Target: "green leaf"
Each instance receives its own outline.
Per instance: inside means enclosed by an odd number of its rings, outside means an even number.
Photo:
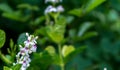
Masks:
[[[66,57],[67,56],[74,51],[75,51],[75,50],[74,46],[70,45],[71,46],[64,45],[62,49],[62,53],[63,57]]]
[[[12,70],[12,69],[6,66],[4,66],[3,70]]]
[[[9,5],[5,3],[1,3],[0,6],[0,10],[4,12],[9,12],[9,13],[13,12],[13,11]]]
[[[0,48],[2,48],[5,42],[6,36],[5,37],[5,32],[2,30],[0,30]]]
[[[78,16],[79,17],[83,15],[83,9],[81,8],[75,8],[77,9],[70,10],[68,13],[72,15]]]
[[[46,26],[46,32],[49,38],[56,43],[59,43],[63,41],[64,35],[65,30],[66,22],[65,18],[61,18],[59,19],[58,19],[57,23],[53,25],[50,25]]]
[[[89,0],[87,4],[88,5],[85,5],[84,9],[86,13],[87,13],[91,11],[101,4],[107,0]]]
[[[78,36],[80,36],[84,35],[84,34],[89,28],[93,26],[94,25],[90,22],[86,22],[82,24],[79,29]]]
[[[23,44],[26,39],[27,41],[26,33],[22,33],[22,35],[21,33],[17,41],[17,44]]]

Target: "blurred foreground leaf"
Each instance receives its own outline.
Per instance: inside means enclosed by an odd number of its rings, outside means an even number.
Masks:
[[[0,3],[0,10],[4,12],[9,12],[9,13],[13,12],[12,8],[7,4],[5,3]]]
[[[2,48],[5,42],[6,36],[5,37],[5,32],[2,30],[0,30],[0,48]]]
[[[22,11],[13,11],[15,12],[7,13],[9,12],[5,12],[1,15],[4,17],[14,20],[25,22],[29,17],[30,16],[23,16],[21,12]]]
[[[40,9],[36,6],[33,6],[29,4],[21,4],[17,6],[19,7],[18,8],[31,10],[38,11]]]

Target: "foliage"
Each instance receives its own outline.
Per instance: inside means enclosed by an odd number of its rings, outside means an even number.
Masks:
[[[18,44],[24,44],[22,43],[26,40],[25,33],[26,32],[39,36],[39,40],[38,38],[37,43],[38,48],[36,53],[33,53],[31,57],[32,61],[28,70],[60,70],[60,67],[63,63],[64,65],[65,70],[101,70],[105,67],[109,70],[120,70],[120,67],[118,66],[120,62],[120,58],[119,54],[120,50],[120,19],[119,13],[120,9],[120,1],[118,0],[65,0],[61,3],[65,9],[65,12],[61,13],[52,13],[48,15],[44,15],[44,11],[46,7],[44,0],[10,0],[12,1],[6,0],[1,0],[0,3],[0,15],[1,13],[0,20],[0,30],[0,60],[1,58],[0,70],[8,70],[12,69],[14,70],[18,70],[20,65],[14,67],[11,63],[14,63],[16,58],[15,59],[16,54],[19,50]],[[61,49],[62,60],[60,54],[58,48],[59,50],[58,44],[61,46],[60,51]],[[47,3],[50,4],[52,3]]]

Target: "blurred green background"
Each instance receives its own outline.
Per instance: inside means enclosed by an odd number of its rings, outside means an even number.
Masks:
[[[105,67],[109,70],[120,70],[120,0],[107,0],[100,4],[101,5],[96,5],[100,0],[64,0],[62,1],[64,2],[60,3],[65,9],[65,11],[61,14],[64,15],[67,21],[67,25],[65,35],[65,40],[64,44],[73,45],[77,48],[83,45],[87,46],[86,47],[85,50],[76,56],[66,64],[65,69],[66,70],[101,70]],[[7,54],[7,49],[5,49],[9,47],[9,41],[12,37],[14,43],[18,44],[17,40],[20,34],[26,32],[32,33],[39,36],[40,38],[38,41],[38,51],[40,51],[44,49],[46,45],[52,45],[56,46],[56,44],[55,44],[45,36],[44,31],[45,22],[44,11],[48,4],[44,4],[44,0],[0,0],[0,29],[4,30],[6,34],[6,41],[4,47],[0,48],[2,49],[4,54]],[[47,70],[57,70],[57,66],[52,65],[47,67]],[[6,65],[1,59],[0,62],[0,68],[1,70],[4,65]],[[38,64],[39,66],[43,66],[42,64]],[[95,8],[91,8],[95,6]],[[34,63],[33,66],[35,66]]]

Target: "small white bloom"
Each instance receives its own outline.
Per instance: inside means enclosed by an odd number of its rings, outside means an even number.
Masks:
[[[105,70],[107,70],[106,66],[104,69]]]
[[[58,13],[59,12],[63,12],[64,11],[64,7],[63,9],[62,5],[59,5],[57,8]]]
[[[27,34],[26,32],[26,36],[29,36],[28,32]]]
[[[36,52],[37,46],[35,44],[31,49],[31,51]]]
[[[13,66],[17,64],[15,63],[13,63]]]

